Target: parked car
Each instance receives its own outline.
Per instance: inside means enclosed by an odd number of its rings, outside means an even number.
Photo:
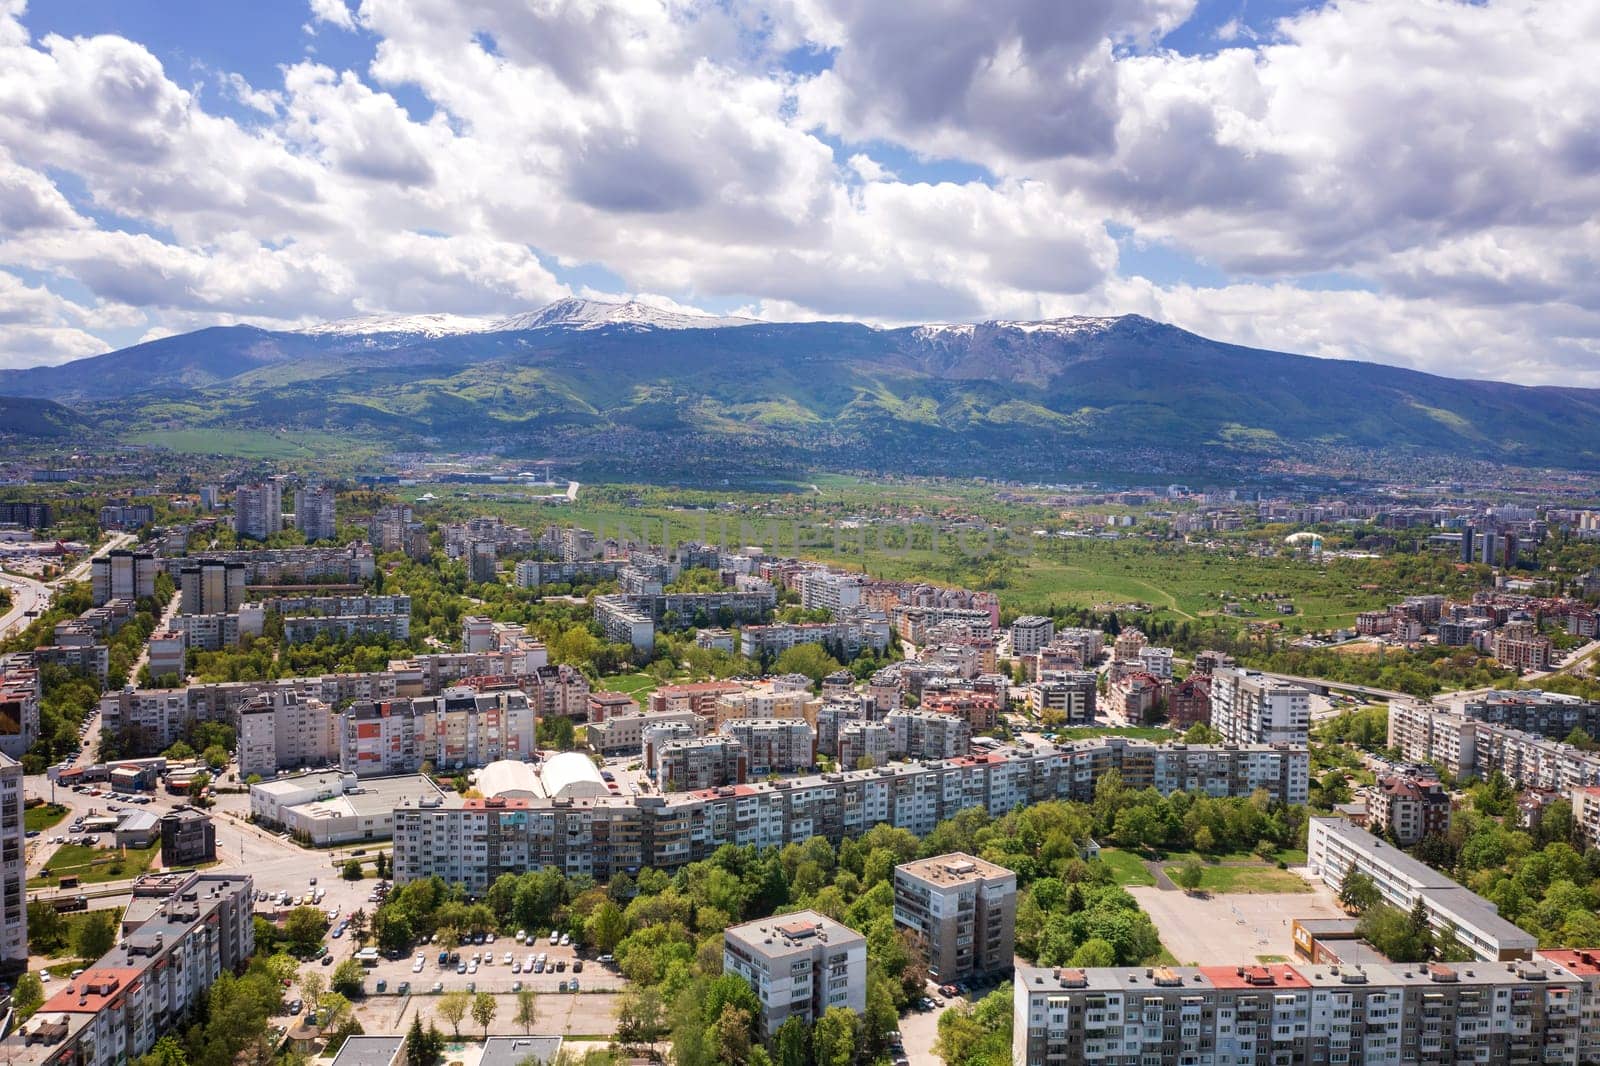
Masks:
[[[569,982],[569,992],[577,993],[580,989],[579,987],[580,982],[575,978]]]
[[[465,961],[459,961],[456,966],[456,971],[458,975],[464,975],[467,973],[468,965]]]
[[[396,993],[402,996],[409,995],[411,989],[409,981],[403,981],[396,987]]]
[[[954,998],[960,996],[960,991],[954,984],[945,984],[938,987],[939,991],[946,997]]]
[[[288,1004],[288,1012],[293,1016],[299,1015],[303,1009],[304,1005],[302,1000],[297,998]]]
[[[520,993],[523,988],[523,983],[520,981],[514,981],[511,987],[512,993]]]
[[[559,942],[560,946],[570,946],[571,942],[570,934],[566,933],[562,933]]]
[[[573,961],[572,970],[574,973],[578,973],[582,972],[583,966],[583,960],[579,959]]]
[[[429,991],[433,994],[438,994],[442,993],[443,989],[442,981],[436,981]]]

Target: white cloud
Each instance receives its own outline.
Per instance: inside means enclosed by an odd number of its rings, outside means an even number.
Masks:
[[[313,23],[372,35],[376,58],[358,71],[284,55],[281,85],[221,75],[224,91],[252,112],[242,121],[209,110],[144,44],[115,36],[29,38],[18,0],[0,3],[0,266],[65,281],[91,295],[69,308],[14,289],[0,344],[11,360],[80,349],[97,329],[179,330],[216,322],[298,323],[371,311],[507,313],[569,293],[558,268],[598,264],[630,291],[722,306],[739,301],[771,317],[822,316],[891,322],[1138,311],[1243,343],[1528,381],[1590,380],[1600,337],[1600,67],[1586,54],[1600,34],[1600,8],[1519,0],[1339,0],[1286,19],[1256,40],[1241,22],[1214,31],[1229,46],[1206,56],[1177,56],[1154,43],[1192,12],[1193,0],[954,0],[915,6],[863,0],[774,0],[734,6],[705,0],[554,0],[528,5],[462,0],[312,0]],[[1120,269],[1108,222],[1228,273],[1235,282],[1213,289],[1157,285]],[[992,182],[923,180],[902,160],[961,159],[997,176]],[[822,73],[790,74],[778,60],[789,48],[832,56]],[[1305,279],[1332,272],[1373,291],[1321,291]]]

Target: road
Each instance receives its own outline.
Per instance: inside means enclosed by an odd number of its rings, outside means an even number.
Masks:
[[[42,613],[49,605],[52,593],[50,587],[31,578],[0,571],[0,584],[4,584],[11,596],[13,606],[0,617],[0,639],[9,636],[14,629],[23,629],[32,619],[28,612]]]
[[[137,540],[133,533],[118,532],[111,535],[107,542],[79,561],[73,568],[54,580],[51,584],[57,584],[68,581],[85,581],[90,575],[92,560],[115,550],[129,546]]]

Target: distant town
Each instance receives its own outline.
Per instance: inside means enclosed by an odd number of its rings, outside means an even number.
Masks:
[[[343,1066],[425,1066],[442,1053],[491,1066],[563,1062],[967,1062],[979,1047],[1022,1066],[1098,1063],[1600,1062],[1600,647],[1600,496],[1564,476],[1488,491],[1458,481],[1260,488],[843,478],[783,490],[588,484],[478,458],[371,474],[209,458],[180,474],[160,460],[121,457],[46,468],[9,467],[0,495],[0,777],[8,1061],[19,1066],[175,1066],[172,1026],[217,1026],[226,981],[238,1015],[213,1037],[228,1062],[286,1053]]]

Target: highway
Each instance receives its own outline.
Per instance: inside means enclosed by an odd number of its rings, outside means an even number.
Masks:
[[[0,618],[0,639],[10,636],[14,630],[24,629],[32,619],[28,612],[42,612],[49,606],[52,590],[46,585],[31,578],[0,571],[0,584],[4,584],[12,599],[12,606]]]

